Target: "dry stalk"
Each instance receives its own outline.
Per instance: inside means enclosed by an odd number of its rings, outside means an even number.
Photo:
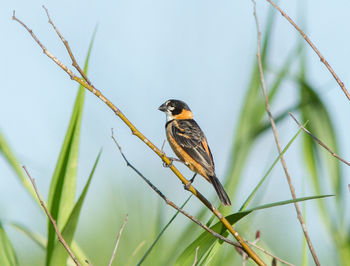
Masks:
[[[265,99],[266,109],[271,125],[274,137],[277,147],[279,154],[281,154],[282,150],[278,135],[277,129],[272,115],[270,109],[270,107],[263,73],[263,69],[261,59],[261,33],[258,18],[256,12],[256,4],[254,0],[252,0],[254,7],[254,16],[256,24],[257,32],[257,54],[258,66],[260,75],[261,85],[263,93]],[[300,210],[299,206],[296,201],[294,204],[297,214],[298,219],[301,225],[302,229],[315,263],[316,265],[320,265],[319,261],[307,231],[307,229]],[[286,177],[293,199],[296,199],[296,196],[294,187],[283,155],[282,154],[280,158]]]
[[[319,57],[321,62],[323,63],[330,72],[341,88],[348,99],[349,101],[350,99],[350,95],[346,88],[344,84],[341,80],[327,61],[321,53],[310,39],[292,19],[278,6],[273,2],[270,0],[265,0],[268,2],[276,9],[280,12],[282,16],[286,18],[288,22],[294,26],[294,27],[301,35]]]
[[[345,164],[349,166],[350,166],[350,163],[342,158],[331,150],[328,146],[327,146],[302,125],[298,122],[298,121],[294,116],[293,114],[289,112],[289,114],[301,129],[309,135],[321,146],[331,154],[331,155],[339,160]]]
[[[197,261],[198,257],[197,259],[198,255],[198,251],[200,247],[198,246],[195,251],[195,256],[192,266],[195,266],[197,262]]]
[[[128,220],[128,214],[127,214],[121,227],[119,232],[117,236],[117,238],[113,252],[109,262],[108,266],[111,266],[116,255],[117,250],[120,239],[123,231]]]
[[[41,205],[52,224],[55,230],[55,231],[60,243],[61,243],[66,250],[77,266],[80,266],[80,264],[76,257],[64,239],[59,230],[56,222],[51,215],[47,208],[38,191],[37,188],[35,181],[31,176],[25,166],[23,166],[23,168],[24,170],[31,182],[35,191],[37,197]]]

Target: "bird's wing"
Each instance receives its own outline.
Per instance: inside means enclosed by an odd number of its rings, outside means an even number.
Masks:
[[[204,134],[196,122],[192,119],[187,119],[185,120],[177,120],[172,123],[171,133],[177,143],[183,148],[185,152],[189,154],[193,159],[207,170],[214,173],[214,164],[211,152]]]

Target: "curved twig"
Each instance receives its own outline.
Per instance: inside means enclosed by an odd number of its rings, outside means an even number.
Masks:
[[[266,111],[268,115],[271,125],[274,137],[277,147],[279,154],[281,154],[282,150],[278,135],[277,129],[272,115],[270,109],[267,91],[266,88],[261,59],[261,33],[258,18],[256,12],[256,1],[252,0],[254,7],[254,16],[256,24],[257,32],[257,56],[259,72],[260,74],[261,86],[265,100],[266,107]],[[299,206],[296,201],[294,204],[297,214],[298,219],[301,225],[304,235],[309,247],[309,249],[313,257],[314,261],[316,265],[320,265],[319,261],[306,228],[306,226],[300,210]],[[285,174],[293,199],[296,199],[295,189],[292,182],[285,160],[282,154],[280,158]]]
[[[123,231],[128,220],[128,215],[127,213],[123,223],[117,236],[117,238],[113,252],[109,262],[108,266],[111,266],[116,255],[116,253],[120,239]]]
[[[31,176],[25,166],[22,167],[30,180],[32,184],[39,202],[54,228],[58,239],[66,250],[74,262],[77,266],[80,266],[80,264],[78,260],[64,239],[58,228],[57,224],[53,217],[51,215],[47,208],[38,191],[37,188],[35,181]]]
[[[350,162],[349,162],[345,160],[335,153],[327,146],[302,125],[297,120],[292,113],[288,112],[288,113],[302,130],[312,137],[316,142],[331,154],[331,155],[339,160],[345,164],[349,166],[350,166]]]
[[[346,88],[344,84],[341,80],[327,61],[323,56],[321,53],[310,39],[286,13],[278,6],[273,2],[270,0],[265,0],[268,2],[276,9],[287,19],[289,23],[293,25],[294,27],[301,35],[319,57],[321,62],[323,63],[333,76],[348,99],[349,101],[350,99],[350,95]]]

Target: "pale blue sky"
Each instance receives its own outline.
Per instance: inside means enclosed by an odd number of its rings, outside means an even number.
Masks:
[[[79,62],[83,63],[94,27],[98,23],[98,31],[91,57],[89,73],[90,80],[152,141],[160,147],[163,141],[165,116],[156,109],[160,104],[171,97],[185,100],[194,112],[196,119],[206,133],[216,162],[218,176],[222,176],[225,171],[236,120],[248,81],[256,51],[256,32],[251,1],[136,1],[64,1],[44,1],[57,26],[69,42]],[[0,2],[0,70],[1,76],[0,127],[22,164],[26,165],[36,179],[41,192],[45,196],[68,122],[77,90],[77,85],[43,54],[37,45],[20,25],[11,20],[12,10],[16,9],[16,15],[27,24],[50,51],[69,66],[70,61],[62,44],[48,23],[40,1],[13,1]],[[155,177],[161,175],[171,176],[169,172],[161,167],[159,160],[141,144],[101,101],[87,93],[82,129],[80,181],[82,185],[100,148],[105,148],[91,194],[97,197],[109,182],[121,183],[123,175],[113,173],[129,173],[110,139],[110,127],[114,128],[120,142],[132,161]],[[350,2],[346,0],[330,1],[323,0],[285,1],[279,3],[291,17],[298,18],[304,13],[308,34],[346,85],[350,86],[349,61],[350,57],[349,42],[350,31],[349,20]],[[313,52],[307,47],[309,73],[313,84],[317,86],[319,94],[327,103],[340,139],[342,156],[350,160],[349,120],[350,104],[331,76]],[[28,198],[3,160],[0,160],[0,219],[25,221],[38,214],[29,201],[24,203]],[[277,68],[300,37],[281,15],[277,15],[272,47],[273,53],[271,62]],[[258,168],[263,170],[276,154],[272,136],[268,134],[258,148],[268,145],[269,157],[262,161],[259,151],[251,156]],[[165,182],[155,179],[157,185],[175,199],[183,196],[182,187],[175,178],[170,178]],[[278,104],[272,107],[272,112],[286,108],[296,101],[296,89],[287,84]],[[286,143],[296,130],[295,123],[290,120],[279,128],[282,141]],[[257,9],[262,29],[266,18],[268,3],[262,0],[258,0]],[[123,180],[124,185],[144,187],[140,180]],[[295,170],[297,190],[301,185],[300,177],[307,174],[302,170]],[[300,162],[292,160],[288,163],[291,168],[297,168]],[[276,186],[285,185],[284,181],[271,182]],[[206,184],[200,185],[207,193],[211,192]],[[275,170],[275,176],[281,176],[283,172]],[[120,180],[106,180],[106,175]],[[253,171],[248,169],[246,173],[253,175]],[[350,171],[344,168],[346,177]],[[150,164],[153,169],[146,170]]]

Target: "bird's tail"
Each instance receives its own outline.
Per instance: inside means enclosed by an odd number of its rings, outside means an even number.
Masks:
[[[218,195],[221,202],[226,206],[232,205],[231,204],[231,202],[228,196],[219,180],[216,176],[209,176],[209,178],[215,189]]]

